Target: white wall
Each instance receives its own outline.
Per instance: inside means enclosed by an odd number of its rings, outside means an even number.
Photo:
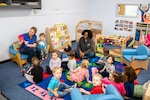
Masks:
[[[91,2],[90,13],[90,17],[93,21],[94,20],[102,21],[103,25],[103,33],[104,35],[108,35],[111,36],[115,34],[117,35],[126,36],[130,35],[134,36],[135,34],[135,30],[136,22],[140,22],[141,20],[140,18],[141,14],[139,11],[138,16],[137,18],[123,17],[116,17],[116,7],[117,3],[130,4],[148,4],[150,1],[150,0],[92,0]],[[115,22],[115,20],[118,20],[116,19],[123,20],[133,21],[133,26],[134,24],[133,30],[132,32],[122,31],[118,31],[114,30]]]
[[[0,54],[0,61],[3,61],[9,59],[9,50],[8,52],[9,47],[13,42],[17,40],[17,36],[22,33],[27,32],[28,32],[29,28],[33,26],[36,26],[38,29],[37,35],[42,32],[45,32],[45,28],[48,27],[52,27],[54,24],[62,22],[66,24],[67,24],[71,38],[71,40],[75,40],[75,27],[77,23],[81,20],[85,19],[89,19],[89,0],[42,0],[42,9],[40,10],[22,9],[14,8],[8,9],[4,8],[0,8],[0,32],[1,36],[0,37],[0,49],[1,47]],[[33,13],[35,10],[36,14]]]

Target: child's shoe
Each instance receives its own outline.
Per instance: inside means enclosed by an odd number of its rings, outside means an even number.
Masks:
[[[77,87],[77,83],[75,83],[75,84],[70,87],[72,88],[76,88]]]
[[[71,86],[70,88],[63,90],[66,92],[71,93],[71,91],[73,88]]]
[[[26,68],[30,68],[31,65],[28,63],[27,63],[22,67]]]
[[[25,69],[22,69],[21,72],[23,76],[25,76],[23,75],[27,72],[26,71]]]

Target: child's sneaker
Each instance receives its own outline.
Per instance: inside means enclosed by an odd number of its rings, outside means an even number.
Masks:
[[[27,63],[22,67],[26,68],[30,68],[31,65],[28,63]]]
[[[23,76],[24,76],[24,75],[26,71],[25,69],[22,69],[21,72]]]
[[[75,84],[70,87],[72,88],[76,88],[77,87],[77,83],[75,83]]]
[[[67,89],[65,89],[65,92],[67,92],[71,93],[71,90],[74,88],[71,87]]]

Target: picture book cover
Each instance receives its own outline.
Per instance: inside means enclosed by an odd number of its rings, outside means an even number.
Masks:
[[[23,34],[22,34],[18,36],[18,42],[23,42],[24,40],[24,38]]]

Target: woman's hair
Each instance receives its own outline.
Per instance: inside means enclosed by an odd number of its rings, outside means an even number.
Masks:
[[[33,57],[32,59],[32,63],[34,67],[39,67],[40,65],[40,61],[37,57]]]
[[[76,52],[72,51],[68,53],[68,55],[71,59],[75,58],[75,53]]]
[[[62,73],[62,68],[57,66],[53,68],[52,72],[53,74],[58,70],[60,70]]]
[[[55,49],[51,51],[51,57],[53,53],[57,53],[55,54],[59,55],[58,50],[55,50]]]
[[[111,57],[113,62],[111,63],[114,64],[115,60],[114,56],[110,55],[106,58],[109,59],[107,58]]]
[[[44,36],[45,38],[45,34],[44,33],[40,33],[39,36],[39,37]]]
[[[93,36],[92,31],[90,30],[84,30],[82,33],[83,36],[87,31],[88,35],[88,39],[89,37],[91,39]]]
[[[109,54],[109,49],[105,47],[103,48],[104,56],[108,56]]]
[[[124,68],[123,73],[125,76],[126,78],[127,76],[127,81],[129,82],[133,82],[137,77],[137,76],[134,69],[132,67],[128,67],[128,66]]]
[[[81,67],[84,68],[88,68],[89,62],[87,59],[83,59],[81,63]]]
[[[66,52],[70,52],[72,49],[73,48],[69,45],[65,47],[64,50]]]
[[[115,82],[118,83],[120,82],[124,82],[124,78],[122,74],[116,71],[115,70],[112,74],[112,78],[113,77]]]
[[[33,29],[35,33],[37,32],[37,28],[36,27],[32,27],[29,29]]]

